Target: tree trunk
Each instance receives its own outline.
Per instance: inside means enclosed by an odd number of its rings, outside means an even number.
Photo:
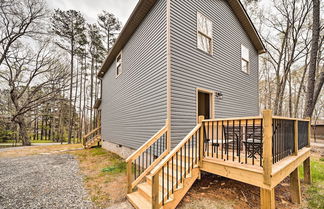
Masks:
[[[18,123],[19,129],[19,134],[22,141],[22,145],[25,146],[30,146],[31,144],[31,143],[28,136],[27,132],[27,128],[25,120],[23,116],[22,115],[18,115],[20,116],[17,116],[16,121]]]
[[[319,40],[320,20],[319,22],[320,14],[320,1],[318,0],[313,0],[313,21],[312,36],[312,40],[310,56],[310,61],[308,77],[308,82],[306,98],[306,104],[305,108],[304,117],[312,117],[316,102],[316,100],[314,100],[315,78],[317,61],[318,46]]]
[[[91,66],[91,78],[90,82],[91,82],[90,86],[91,84],[90,89],[90,130],[94,129],[93,128],[93,85],[94,69],[94,59],[92,55]]]
[[[73,116],[72,103],[73,91],[72,93],[73,87],[73,68],[74,50],[74,46],[73,41],[72,39],[71,48],[71,64],[70,81],[70,85],[69,106],[69,127],[68,132],[69,130],[68,137],[68,144],[71,144],[72,131],[73,121]]]

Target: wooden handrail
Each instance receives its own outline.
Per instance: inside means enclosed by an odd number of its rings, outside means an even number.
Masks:
[[[200,129],[201,125],[202,124],[197,124],[187,136],[171,151],[156,167],[151,171],[150,175],[152,176],[156,175],[169,160],[181,149],[194,134]]]
[[[309,122],[311,120],[306,118],[306,119],[297,118],[293,118],[280,116],[272,116],[272,120],[273,119],[288,120],[301,121]]]
[[[161,129],[154,135],[144,144],[127,158],[126,161],[127,162],[131,161],[135,159],[139,156],[148,148],[158,140],[167,130],[167,125],[166,125]]]
[[[101,127],[100,126],[96,128],[91,131],[82,137],[84,138],[84,139],[88,137],[92,134],[99,130]]]
[[[245,117],[229,118],[225,118],[211,119],[207,119],[203,120],[203,122],[207,122],[222,121],[226,121],[241,120],[249,120],[258,119],[262,119],[262,116],[253,116],[249,117]]]

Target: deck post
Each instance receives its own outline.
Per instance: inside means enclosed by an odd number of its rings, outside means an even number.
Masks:
[[[160,208],[159,199],[159,171],[158,173],[152,176],[152,209],[156,209]]]
[[[165,124],[167,128],[167,138],[166,136],[167,142],[167,149],[169,153],[171,150],[171,136],[170,134],[171,130],[170,132],[171,127],[169,123],[169,121],[170,120],[166,119]]]
[[[291,201],[294,203],[300,204],[301,202],[301,194],[300,183],[298,167],[290,174],[290,183]]]
[[[295,120],[294,123],[294,146],[293,155],[297,156],[298,154],[298,120]]]
[[[304,176],[304,181],[306,184],[310,184],[312,183],[311,172],[310,157],[308,158],[303,162]]]
[[[199,134],[199,149],[200,147],[199,152],[199,164],[200,168],[202,166],[203,154],[204,146],[203,148],[204,144],[204,133],[203,124],[204,116],[199,116],[199,120],[198,121],[200,125],[201,123],[201,126]]]
[[[263,128],[264,132],[263,139],[263,163],[264,179],[264,183],[267,185],[271,186],[271,182],[272,162],[272,111],[270,110],[264,110],[263,113]]]
[[[132,192],[132,185],[131,187],[132,183],[132,161],[128,161],[127,164],[127,184],[128,182],[127,192],[128,194]]]
[[[275,199],[274,188],[270,189],[260,188],[260,194],[261,198],[260,196],[261,202],[261,209],[275,209]]]
[[[311,118],[309,117],[305,118],[308,120],[308,142],[307,147],[310,147],[310,143],[311,133]]]
[[[304,181],[305,183],[310,184],[312,183],[311,172],[310,157],[308,158],[303,162],[304,176]],[[305,118],[309,121],[308,124],[308,142],[307,147],[310,147],[310,143],[311,123],[311,118],[309,117]]]

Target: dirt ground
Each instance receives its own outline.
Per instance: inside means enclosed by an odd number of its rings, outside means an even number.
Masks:
[[[197,180],[193,186],[178,206],[179,209],[210,209],[212,204],[214,209],[251,209],[260,208],[260,192],[259,188],[254,186],[207,173],[203,173],[201,180]],[[301,179],[302,204],[300,205],[293,204],[291,201],[289,183],[289,177],[288,177],[275,188],[276,208],[281,209],[295,209],[308,208],[307,198],[308,198],[307,190],[309,186],[303,183]],[[324,157],[324,149],[314,147],[316,148],[312,148],[312,158],[317,160]]]
[[[70,150],[74,150],[83,149],[83,146],[80,144],[66,144],[60,145],[59,143],[59,145],[39,146],[19,147],[14,147],[10,148],[0,149],[0,158],[5,157],[19,157],[32,155],[41,154],[52,154],[65,152]]]
[[[101,148],[93,148],[91,149],[72,151],[68,153],[75,155],[79,161],[79,164],[81,172],[84,177],[84,181],[85,187],[89,194],[91,199],[95,204],[97,208],[106,208],[116,204],[125,202],[126,200],[127,183],[126,174],[126,165],[123,159],[116,155],[105,150]],[[118,208],[123,208],[121,207],[115,207]]]
[[[247,208],[245,209],[254,208],[260,208],[260,189],[257,187],[222,177],[207,173],[203,173],[201,180],[197,180],[193,186],[182,201],[179,206],[180,209],[209,209],[211,205],[215,205],[212,207],[217,209],[226,208],[240,209]],[[276,200],[276,208],[282,209],[291,208],[289,209],[298,208],[303,208],[290,202],[289,179],[287,179],[275,188]]]

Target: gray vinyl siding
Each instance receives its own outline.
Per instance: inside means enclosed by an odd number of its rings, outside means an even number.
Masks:
[[[227,2],[223,0],[212,0],[203,1],[171,1],[171,64],[172,68],[171,75],[172,103],[171,107],[172,135],[172,145],[174,146],[196,125],[196,87],[215,91],[219,91],[223,93],[223,100],[215,99],[214,113],[216,118],[248,116],[252,116],[259,115],[258,98],[258,54]],[[197,12],[201,13],[210,19],[213,23],[213,55],[209,55],[198,49],[197,48]],[[250,75],[241,71],[241,43],[250,50]]]
[[[122,51],[122,74],[116,79],[116,62],[112,64],[103,79],[103,88],[101,110],[102,108],[102,135],[104,140],[131,148],[136,149],[138,148],[160,129],[165,125],[166,115],[166,92],[167,75],[166,66],[166,0],[161,0],[154,6],[128,42]]]

